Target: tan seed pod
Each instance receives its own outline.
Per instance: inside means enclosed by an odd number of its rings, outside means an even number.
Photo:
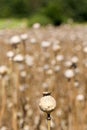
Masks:
[[[22,54],[17,54],[13,59],[14,62],[20,63],[24,61],[24,58]]]
[[[7,74],[8,73],[8,69],[7,66],[3,65],[1,66],[0,67],[0,75],[2,75],[2,76]]]
[[[15,45],[21,42],[21,40],[19,36],[15,35],[16,36],[12,36],[10,39],[10,43],[11,45]]]
[[[21,34],[20,36],[23,41],[26,41],[28,38],[28,34],[24,33],[26,34]]]
[[[43,93],[43,97],[40,99],[39,106],[42,111],[47,113],[51,113],[55,108],[56,106],[56,102],[54,98],[49,94],[51,93],[45,92],[47,93]]]

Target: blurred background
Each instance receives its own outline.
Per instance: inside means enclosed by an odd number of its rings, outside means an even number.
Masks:
[[[0,0],[0,130],[47,130],[47,115],[39,110],[39,101],[44,91],[52,92],[51,94],[57,102],[56,110],[51,114],[51,130],[87,130],[87,67],[87,0]]]
[[[17,20],[16,23],[20,21],[20,19],[22,19],[26,22],[28,26],[31,26],[33,23],[38,22],[42,24],[42,25],[46,25],[50,23],[50,24],[59,25],[62,23],[82,22],[86,22],[87,20],[87,0],[0,0],[0,19],[7,19],[10,18],[11,21],[11,19],[15,19]],[[1,24],[2,24],[2,20],[1,20]]]

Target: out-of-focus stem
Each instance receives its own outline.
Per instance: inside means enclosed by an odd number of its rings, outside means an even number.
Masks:
[[[11,74],[13,70],[13,63],[12,59],[9,59],[9,65],[11,70]]]
[[[18,101],[19,87],[19,77],[18,79],[19,75],[19,72],[18,69],[16,73],[14,73],[13,78],[14,91],[13,89],[14,92],[13,97],[13,105],[14,103],[12,110],[12,124],[13,130],[17,130],[18,129],[17,118],[17,111],[18,107],[17,109],[18,105]]]
[[[12,112],[13,113],[12,120],[12,126],[13,130],[17,130],[17,112],[15,111],[17,111],[15,107],[13,105]]]
[[[24,40],[23,42],[23,54],[25,57],[26,53],[26,44]]]
[[[73,80],[71,78],[68,82],[68,96],[69,108],[68,121],[68,130],[72,130],[72,125],[73,127],[72,123],[73,123],[72,111],[73,99],[72,100],[73,88],[72,90],[73,86]]]
[[[5,88],[6,82],[3,76],[2,81],[2,103],[0,115],[0,127],[2,124],[2,120],[4,115],[6,102],[6,92]]]

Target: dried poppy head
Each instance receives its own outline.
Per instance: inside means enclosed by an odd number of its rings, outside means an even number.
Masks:
[[[34,64],[34,57],[29,55],[26,55],[25,58],[25,63],[30,67],[32,67]]]
[[[20,42],[21,42],[21,38],[19,36],[15,35],[16,36],[12,36],[10,39],[10,45],[12,45],[15,49]]]
[[[72,63],[72,61],[68,60],[64,62],[64,66],[67,67],[71,67]]]
[[[75,76],[75,74],[73,70],[69,69],[67,69],[64,74],[67,79],[69,80]]]
[[[57,55],[56,58],[56,60],[61,62],[62,61],[64,60],[64,56],[62,55]]]
[[[30,41],[31,45],[32,44],[38,43],[37,42],[36,38],[31,38]]]
[[[8,51],[6,55],[7,57],[11,59],[12,57],[13,59],[14,53],[13,51],[12,51]]]
[[[3,65],[4,66],[0,66],[0,75],[4,76],[5,75],[8,73],[8,69],[7,66]]]
[[[79,59],[77,56],[73,56],[71,60],[73,64],[74,63],[78,63]]]
[[[25,33],[26,34],[21,34],[20,36],[23,41],[26,41],[28,39],[28,35]]]
[[[13,59],[14,62],[20,63],[24,61],[24,59],[23,55],[19,54],[17,54]]]
[[[76,96],[76,100],[80,101],[80,102],[85,100],[85,98],[83,94],[79,94]]]
[[[34,23],[33,26],[34,29],[39,29],[41,25],[39,24],[41,23]]]
[[[43,95],[44,96],[40,99],[39,106],[42,111],[47,113],[48,114],[49,114],[54,110],[56,106],[56,102],[54,98],[50,95],[52,93],[48,92],[44,92]]]
[[[45,48],[49,48],[51,44],[51,42],[47,41],[42,41],[41,43],[41,47],[47,49]]]
[[[55,45],[54,43],[52,48],[54,52],[58,51],[57,52],[61,49],[60,45],[56,44]]]
[[[87,46],[86,46],[83,48],[83,52],[86,53],[87,53]]]

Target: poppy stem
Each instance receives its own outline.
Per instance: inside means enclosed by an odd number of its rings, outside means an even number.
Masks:
[[[51,119],[50,114],[47,114],[47,118],[48,130],[50,130],[51,124]]]

